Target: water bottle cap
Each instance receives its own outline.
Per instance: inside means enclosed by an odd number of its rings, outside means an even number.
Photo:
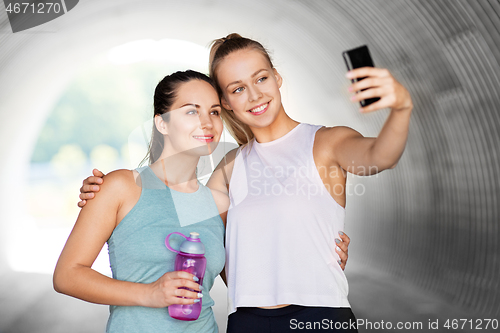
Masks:
[[[180,246],[180,251],[185,253],[194,254],[204,254],[205,252],[205,248],[199,237],[199,234],[195,232],[191,232],[189,237],[184,241],[182,243]]]
[[[191,232],[189,237],[187,237],[183,234],[179,232],[173,232],[168,235],[165,240],[165,244],[168,249],[174,252],[179,253],[181,252],[189,254],[196,254],[203,255],[205,252],[205,248],[199,237],[199,234],[195,232]],[[171,247],[169,243],[169,239],[174,233],[187,239],[181,243],[180,247],[180,251],[176,250]]]
[[[192,240],[197,239],[199,239],[199,233],[195,232],[191,232],[190,235],[189,239],[190,237]]]

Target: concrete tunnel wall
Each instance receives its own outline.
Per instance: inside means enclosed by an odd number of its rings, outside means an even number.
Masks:
[[[367,191],[361,196],[349,196],[347,203],[346,231],[352,238],[349,264],[362,270],[376,269],[434,294],[445,302],[462,309],[491,316],[500,315],[499,275],[500,271],[499,221],[500,185],[500,115],[498,111],[500,102],[500,3],[492,0],[391,1],[387,0],[285,1],[142,1],[81,1],[71,12],[40,27],[14,34],[10,30],[5,11],[0,11],[0,103],[1,107],[0,138],[1,173],[0,202],[0,273],[9,270],[6,258],[9,230],[22,206],[22,186],[36,139],[50,108],[72,76],[95,54],[129,41],[149,38],[158,40],[168,38],[186,40],[205,46],[213,39],[234,32],[257,39],[271,50],[277,67],[285,79],[284,97],[285,109],[294,119],[317,124],[351,126],[367,136],[376,136],[387,116],[385,111],[360,116],[348,101],[342,51],[363,44],[369,44],[376,66],[388,68],[411,92],[415,105],[407,148],[397,168],[374,177],[351,179],[352,183],[363,183]]]

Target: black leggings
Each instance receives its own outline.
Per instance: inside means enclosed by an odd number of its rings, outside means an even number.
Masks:
[[[295,305],[292,305],[281,308],[275,309],[264,309],[252,307],[238,307],[236,312],[231,314],[228,319],[227,333],[263,333],[302,332],[347,332],[358,333],[356,319],[350,308],[309,307]]]

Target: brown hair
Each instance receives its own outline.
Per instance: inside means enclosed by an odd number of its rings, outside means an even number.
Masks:
[[[269,62],[272,69],[274,67],[268,52],[259,42],[242,36],[236,33],[231,33],[225,37],[212,41],[211,46],[209,60],[209,75],[213,80],[220,98],[223,98],[223,92],[218,82],[217,74],[217,70],[224,58],[233,52],[241,50],[252,49],[259,51]],[[247,143],[255,137],[250,128],[250,127],[236,118],[233,112],[222,108],[221,116],[229,132],[235,139],[240,146]]]
[[[180,85],[195,80],[199,80],[207,82],[215,88],[213,81],[207,75],[191,70],[185,71],[178,71],[163,78],[156,87],[154,94],[154,111],[153,118],[159,114],[165,121],[169,121],[171,108],[172,105],[178,97],[177,95]],[[152,135],[147,154],[140,164],[143,165],[148,159],[150,165],[157,161],[164,149],[164,136],[159,132],[154,123],[153,124]]]

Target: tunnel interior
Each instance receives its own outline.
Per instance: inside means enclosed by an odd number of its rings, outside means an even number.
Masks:
[[[87,321],[95,309],[106,319],[102,306],[86,307],[70,303],[82,312],[71,321],[58,321],[69,309],[61,310],[59,317],[40,308],[47,302],[57,304],[66,298],[51,291],[50,275],[14,273],[8,263],[9,232],[23,211],[23,186],[35,142],[53,104],[69,81],[94,55],[131,41],[173,39],[191,42],[205,47],[214,39],[235,32],[261,41],[271,52],[275,65],[284,78],[283,101],[288,114],[297,121],[329,126],[348,125],[366,136],[376,136],[388,114],[385,110],[362,116],[349,101],[342,51],[364,44],[369,46],[376,66],[388,69],[411,93],[414,105],[408,141],[404,155],[396,168],[371,177],[349,177],[350,185],[363,184],[363,193],[348,193],[345,229],[352,240],[346,274],[350,283],[350,302],[357,317],[395,320],[437,318],[443,320],[465,314],[470,318],[498,318],[500,314],[500,249],[499,242],[500,166],[500,115],[498,111],[500,82],[500,3],[495,0],[448,0],[426,1],[407,0],[265,1],[126,1],[80,1],[72,10],[48,23],[22,32],[12,33],[5,10],[0,11],[0,98],[1,103],[0,146],[2,185],[0,189],[0,285],[3,293],[12,284],[11,292],[0,298],[0,332],[26,332],[37,320],[25,318],[27,306],[41,316],[48,332],[68,331],[64,326]]]

